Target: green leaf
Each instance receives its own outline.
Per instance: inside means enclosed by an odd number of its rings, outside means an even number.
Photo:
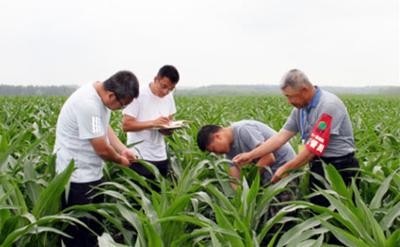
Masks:
[[[385,242],[385,237],[383,231],[378,223],[374,217],[372,212],[371,211],[362,200],[355,183],[353,179],[352,188],[353,188],[356,202],[361,208],[363,212],[363,214],[367,222],[367,229],[371,229],[373,238],[376,241],[372,244],[379,246],[383,246]],[[365,240],[369,241],[368,239]]]
[[[233,246],[237,246],[241,247],[242,245],[243,247],[245,246],[242,241],[240,236],[235,234],[236,232],[235,228],[233,226],[226,215],[224,213],[218,205],[214,205],[213,208],[215,213],[217,224],[224,229],[236,235],[237,236],[225,236],[225,240],[231,244]]]
[[[120,243],[115,242],[111,235],[107,233],[103,233],[102,235],[97,237],[98,241],[98,246],[101,247],[128,247],[128,245],[118,244]]]
[[[387,240],[385,246],[390,247],[396,247],[400,246],[400,229],[397,229],[397,230],[393,232]]]
[[[122,205],[118,204],[116,204],[116,206],[119,211],[119,212],[126,221],[134,227],[137,232],[137,236],[140,242],[141,246],[146,246],[146,240],[142,223],[137,214],[128,209]]]
[[[340,174],[333,165],[329,164],[330,165],[323,165],[326,177],[333,190],[346,199],[350,202],[352,201],[351,195],[350,194],[347,189],[342,177]]]
[[[37,202],[32,211],[33,215],[37,218],[39,218],[43,216],[57,213],[59,209],[61,195],[63,192],[65,187],[69,181],[69,179],[74,169],[74,162],[72,161],[65,170],[54,178],[42,192]]]
[[[352,247],[374,247],[371,245],[369,245],[365,243],[356,236],[346,231],[327,222],[324,219],[320,218],[320,221],[322,225],[330,230],[335,236],[338,240],[347,246]]]
[[[321,217],[313,217],[293,227],[282,235],[277,245],[277,247],[287,246],[288,245],[292,245],[295,243],[299,243],[299,240],[302,235],[307,231],[316,227],[320,225],[320,221]],[[329,218],[325,216],[326,217],[322,217],[323,220],[327,220]]]
[[[318,191],[325,197],[328,199],[331,204],[332,205],[338,210],[339,214],[332,214],[336,220],[338,220],[345,226],[354,234],[356,234],[360,237],[364,237],[364,238],[372,240],[368,234],[366,227],[363,223],[364,218],[359,218],[356,207],[344,204],[343,202],[338,199],[335,198],[323,190]]]
[[[147,237],[147,240],[148,246],[155,246],[160,247],[164,246],[163,242],[160,235],[157,232],[153,225],[148,222],[144,221],[146,222],[143,222],[143,228],[145,233]]]
[[[373,209],[377,209],[381,207],[382,199],[388,190],[390,186],[391,181],[393,177],[393,173],[392,175],[388,176],[382,183],[377,191],[370,204],[370,208]]]
[[[394,220],[398,219],[398,218],[400,215],[400,202],[398,202],[395,206],[391,208],[388,212],[382,219],[380,222],[380,224],[384,230],[388,230],[391,226],[392,227]]]

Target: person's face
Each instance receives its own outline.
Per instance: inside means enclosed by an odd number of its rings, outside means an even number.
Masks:
[[[282,90],[283,93],[286,97],[288,101],[288,103],[292,105],[297,108],[302,108],[308,105],[307,98],[307,88],[303,87],[297,90],[294,90],[292,87],[288,86]]]
[[[206,147],[209,152],[212,152],[216,154],[225,154],[229,152],[230,150],[230,145],[226,137],[225,139],[221,134],[217,132],[218,133],[213,134],[212,139],[212,140],[208,146]]]
[[[154,81],[155,85],[155,94],[160,97],[163,97],[167,95],[172,91],[174,90],[176,85],[173,83],[171,81],[168,77],[164,77],[158,78],[160,77],[155,77]]]
[[[132,100],[128,98],[124,99],[119,99],[116,95],[115,93],[111,92],[110,93],[108,96],[109,100],[107,101],[109,102],[107,106],[109,109],[114,110],[123,109],[132,102]]]

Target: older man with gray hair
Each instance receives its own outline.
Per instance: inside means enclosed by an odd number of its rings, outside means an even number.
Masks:
[[[306,75],[301,70],[293,69],[288,72],[283,78],[281,86],[281,90],[287,98],[289,103],[295,107],[292,111],[284,126],[277,134],[249,152],[240,154],[234,157],[233,161],[240,165],[246,163],[263,156],[276,150],[286,143],[299,132],[301,135],[302,143],[299,147],[299,152],[296,157],[279,168],[272,179],[273,182],[279,181],[288,171],[296,169],[309,162],[311,166],[311,171],[324,177],[324,171],[322,165],[322,161],[334,165],[339,172],[347,185],[351,184],[351,179],[356,173],[355,168],[359,167],[358,161],[354,155],[356,149],[354,143],[353,131],[351,122],[346,108],[342,101],[335,95],[312,85]],[[316,196],[310,200],[319,205],[326,206],[330,204],[321,196]],[[310,182],[312,188],[323,187],[321,183],[312,176]]]

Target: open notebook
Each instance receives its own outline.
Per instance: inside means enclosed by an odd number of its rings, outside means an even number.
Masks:
[[[164,125],[162,128],[157,128],[160,129],[178,129],[184,127],[186,127],[189,122],[190,121],[184,120],[178,120],[176,121],[171,121],[168,125]]]

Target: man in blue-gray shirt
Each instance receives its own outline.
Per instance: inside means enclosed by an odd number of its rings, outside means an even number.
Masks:
[[[228,159],[231,159],[241,153],[251,151],[276,134],[275,131],[266,125],[260,122],[252,120],[244,120],[234,123],[228,127],[223,127],[215,125],[207,125],[202,127],[198,133],[197,138],[198,145],[202,152],[206,150],[218,154],[225,154]],[[269,169],[262,170],[264,183],[272,178],[273,173],[281,166],[295,157],[295,153],[292,147],[287,143],[273,153],[266,154],[253,162],[257,167],[265,167],[269,166],[271,168],[272,174],[268,171]],[[240,180],[240,166],[236,166],[232,164],[229,170],[230,175]],[[236,190],[236,184],[231,183],[231,186]]]
[[[308,162],[311,164],[311,171],[320,175],[324,176],[322,161],[334,165],[341,175],[346,185],[350,184],[352,178],[356,173],[355,169],[351,170],[347,168],[359,168],[358,160],[354,156],[355,149],[352,125],[346,108],[342,101],[335,95],[312,85],[306,75],[300,71],[295,69],[288,72],[284,77],[282,82],[281,89],[288,100],[295,108],[278,134],[271,138],[255,149],[249,152],[238,155],[232,160],[238,164],[247,163],[250,161],[263,156],[276,150],[286,143],[295,135],[300,132],[303,144],[302,149],[296,157],[282,166],[276,171],[272,180],[274,182],[278,181],[288,171],[299,168]],[[317,204],[325,206],[330,204],[322,197],[315,197],[311,201]],[[312,187],[323,187],[318,181],[312,177],[310,182]]]

